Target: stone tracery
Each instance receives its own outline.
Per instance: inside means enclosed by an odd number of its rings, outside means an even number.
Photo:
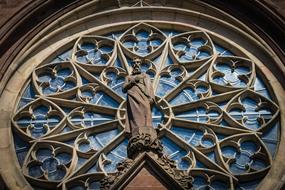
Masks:
[[[122,162],[126,157],[127,136],[124,132],[125,98],[121,92],[124,77],[130,72],[130,59],[137,56],[148,60],[144,70],[149,74],[156,92],[156,97],[159,107],[153,109],[153,120],[160,124],[153,124],[159,129],[159,133],[164,149],[164,153],[171,159],[176,161],[177,168],[186,171],[193,176],[193,187],[207,186],[211,188],[219,187],[223,189],[233,188],[232,180],[235,184],[246,181],[246,177],[257,178],[264,176],[270,167],[271,161],[271,156],[261,138],[263,132],[273,127],[279,112],[279,108],[273,101],[261,94],[255,92],[256,73],[255,69],[256,65],[246,57],[222,54],[227,50],[220,51],[207,32],[194,30],[172,36],[149,24],[140,23],[127,30],[122,34],[115,38],[95,36],[81,36],[74,45],[70,61],[57,62],[40,66],[33,71],[30,87],[34,94],[29,103],[21,102],[18,110],[13,119],[14,128],[18,134],[28,141],[35,140],[35,144],[31,148],[30,152],[33,162],[28,154],[23,166],[23,171],[30,170],[31,163],[37,163],[42,172],[45,161],[33,155],[37,147],[44,144],[37,139],[49,140],[66,153],[72,155],[72,162],[66,163],[69,168],[62,177],[65,188],[71,189],[77,186],[85,187],[91,184],[90,179],[96,179],[98,184],[102,174],[110,175],[116,171],[116,164]],[[61,185],[55,178],[34,176],[29,171],[26,175],[32,183],[37,184],[42,181],[53,186]],[[54,153],[48,157],[56,163],[54,167],[59,168],[60,162]],[[77,181],[78,176],[85,180]],[[51,147],[53,152],[58,149]],[[199,181],[206,181],[200,185]],[[99,134],[110,134],[105,136]]]

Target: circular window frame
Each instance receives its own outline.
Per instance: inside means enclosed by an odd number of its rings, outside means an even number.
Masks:
[[[37,65],[42,63],[57,52],[60,52],[65,45],[69,43],[73,43],[76,35],[81,35],[80,33],[70,36],[69,37],[70,31],[79,24],[75,22],[67,27],[71,29],[63,30],[63,29],[56,31],[52,34],[48,35],[44,40],[52,39],[48,46],[40,41],[34,46],[23,50],[24,54],[20,55],[11,66],[11,71],[15,72],[12,77],[8,79],[6,78],[8,82],[0,98],[0,105],[2,105],[1,116],[0,120],[4,122],[0,129],[1,154],[2,153],[8,156],[7,157],[3,157],[0,165],[3,172],[3,178],[10,188],[15,189],[23,187],[29,189],[30,187],[23,176],[16,157],[12,139],[11,122],[11,117],[14,112],[18,98],[19,93],[31,72]],[[274,75],[269,71],[267,67],[257,60],[259,60],[253,55],[249,55],[259,67],[261,71],[260,73],[266,73],[266,77],[269,84],[269,89],[273,91],[276,95],[276,99],[280,107],[281,130],[280,137],[280,142],[276,156],[269,172],[267,175],[277,176],[275,182],[278,182],[278,175],[281,174],[280,164],[282,163],[282,155],[284,155],[282,150],[285,146],[284,137],[284,127],[285,125],[284,120],[285,118],[283,105],[285,105],[285,97],[282,97],[284,90]],[[266,189],[266,187],[274,187],[274,183],[271,178],[265,179],[259,185],[260,189]],[[179,22],[171,22],[163,20],[158,22],[168,24],[170,29],[176,26],[180,26],[183,28],[190,25]],[[99,26],[94,28],[85,30],[85,32],[91,33],[97,30],[98,34],[103,33],[107,33],[105,29]],[[269,60],[273,58],[275,62],[280,63],[277,57],[270,49],[264,49],[270,57],[266,58]],[[53,43],[55,34],[58,33],[59,37],[62,30],[68,33],[55,43]],[[37,52],[36,56],[30,54],[35,50],[34,47],[38,47],[43,51]],[[132,14],[128,15],[124,17],[133,16],[138,8],[130,8]],[[115,24],[108,25],[113,31],[115,26],[120,27],[121,23],[117,23]],[[123,21],[131,25],[141,19],[137,19],[134,21]],[[150,23],[157,22],[150,20],[143,20],[143,22]],[[122,12],[125,10],[117,10],[113,12]],[[236,43],[232,42],[232,46],[238,46]],[[212,18],[216,23],[219,19]],[[209,23],[209,20],[205,20],[205,24]],[[190,17],[186,13],[185,18]],[[108,18],[104,21],[108,23]],[[170,12],[174,10],[171,7]],[[84,22],[83,19],[78,22]],[[245,35],[243,32],[239,34]],[[226,23],[222,22],[220,23],[224,24]]]

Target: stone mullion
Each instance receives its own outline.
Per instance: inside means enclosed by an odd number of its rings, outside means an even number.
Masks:
[[[62,99],[61,98],[47,97],[47,99],[54,101],[52,102],[57,102],[57,103],[65,105],[67,107],[78,107],[80,106],[85,107],[87,106],[96,110],[96,112],[98,111],[99,113],[112,115],[115,116],[117,111],[117,109],[115,108],[109,107],[98,105],[82,102],[70,100]]]
[[[161,57],[158,63],[159,67],[157,68],[156,75],[155,74],[153,84],[154,92],[156,93],[159,83],[160,77],[160,73],[161,71],[164,67],[168,54],[169,50],[168,47],[170,42],[170,38],[167,38],[164,45],[165,46],[162,52]]]
[[[213,57],[207,61],[201,66],[197,69],[196,68],[195,72],[188,77],[187,77],[175,87],[168,93],[163,97],[164,99],[169,100],[171,96],[172,93],[178,90],[184,85],[185,85],[186,82],[193,79],[197,79],[198,81],[198,77],[204,74],[205,70],[206,72],[208,68],[209,68],[211,64],[210,62],[213,62],[215,59],[215,57]]]
[[[94,133],[97,134],[105,131],[109,129],[111,130],[114,129],[118,128],[118,120],[112,120],[114,121],[107,122],[92,126],[92,127],[77,129],[63,133],[59,134],[50,135],[41,139],[46,140],[53,140],[53,141],[57,140],[61,142],[68,140],[71,138],[76,138],[80,133],[85,132],[92,134]],[[117,126],[112,126],[112,125],[116,125]]]
[[[132,74],[131,73],[131,69],[128,64],[128,62],[123,52],[121,45],[122,45],[120,41],[119,42],[120,37],[116,42],[118,51],[117,50],[119,58],[121,58],[121,62],[123,65],[128,75]],[[123,34],[122,35],[123,37]]]
[[[222,154],[220,146],[223,144],[231,143],[235,142],[236,146],[238,146],[234,148],[241,149],[240,141],[241,142],[246,141],[250,139],[254,141],[256,140],[254,139],[255,137],[258,142],[254,142],[258,144],[259,143],[260,147],[253,155],[260,158],[260,153],[263,157],[267,156],[267,162],[268,162],[267,166],[260,170],[257,170],[253,177],[252,172],[250,172],[243,174],[231,174],[236,178],[239,180],[241,179],[245,181],[248,179],[245,179],[249,177],[254,178],[258,178],[263,177],[266,175],[267,171],[270,167],[272,163],[272,159],[271,155],[266,147],[266,146],[262,141],[258,135],[250,132],[246,134],[238,134],[227,137],[219,142],[218,145],[219,156],[220,156],[222,166],[226,168],[229,172],[230,170],[228,166],[228,163],[222,158]],[[263,151],[262,150],[263,148],[266,153],[265,155]],[[237,143],[236,141],[235,138],[239,139]]]
[[[252,131],[249,130],[236,128],[228,126],[226,127],[221,127],[221,126],[216,124],[208,123],[197,122],[189,120],[178,118],[173,118],[173,123],[176,124],[178,123],[178,127],[182,126],[180,127],[187,129],[191,129],[193,128],[187,126],[195,126],[199,127],[199,125],[201,125],[206,128],[213,131],[215,133],[217,132],[224,135],[232,135],[244,133],[248,133]]]
[[[95,167],[96,164],[99,158],[102,153],[105,154],[109,152],[123,141],[126,137],[126,136],[125,132],[121,132],[118,136],[114,138],[115,139],[107,144],[107,145],[97,152],[87,160],[86,160],[84,164],[77,169],[66,178],[65,181],[67,181],[67,180],[83,174],[87,172],[91,167]],[[64,184],[63,183],[62,181],[60,185]]]
[[[272,123],[275,123],[278,118],[278,116],[280,113],[280,109],[277,104],[273,101],[254,91],[250,90],[250,88],[248,88],[243,90],[238,93],[233,97],[231,99],[227,104],[225,107],[224,112],[233,122],[245,128],[248,128],[243,124],[242,124],[234,119],[232,117],[228,112],[228,110],[231,105],[231,104],[236,103],[235,100],[245,94],[251,94],[249,93],[258,94],[257,96],[259,96],[263,98],[271,104],[272,104],[272,107],[269,108],[273,110],[272,111],[273,113],[275,109],[275,113],[273,115],[272,113],[272,118],[268,122],[264,124],[257,130],[256,131],[250,130],[251,132],[260,135],[270,127],[270,124],[272,127]],[[263,104],[266,102],[262,102]],[[260,101],[259,104],[261,103]]]
[[[234,128],[230,127],[222,127],[218,125],[207,123],[203,123],[190,121],[176,118],[175,117],[174,122],[179,122],[181,127],[183,124],[183,128],[190,128],[187,126],[196,126],[197,124],[197,127],[202,126],[209,130],[213,132],[213,135],[212,133],[208,133],[214,136],[215,136],[215,141],[213,147],[208,148],[204,148],[199,150],[195,147],[193,146],[195,148],[200,152],[203,154],[213,151],[214,151],[219,167],[222,163],[222,168],[228,171],[230,171],[229,170],[224,163],[222,156],[222,153],[220,147],[220,140],[217,138],[216,133],[217,132],[221,134],[225,135],[229,137],[230,135],[230,137],[242,134],[247,135],[245,134],[251,133],[251,131],[243,129]],[[187,142],[179,136],[170,130],[171,133],[176,136],[185,143],[190,145],[190,142]],[[203,135],[202,139],[204,137],[204,133]]]
[[[172,106],[173,113],[174,112],[176,112],[176,110],[179,110],[179,112],[187,111],[185,110],[189,109],[190,104],[191,106],[208,101],[218,102],[222,102],[230,99],[234,97],[236,94],[241,92],[243,90],[238,90],[234,91],[225,93],[210,97],[202,98],[204,99],[199,99],[199,100],[188,103]]]
[[[88,77],[92,79],[92,80],[94,80],[89,82],[94,82],[98,84],[104,89],[106,93],[110,93],[111,94],[110,96],[112,97],[120,103],[125,100],[123,99],[125,98],[123,98],[120,96],[115,92],[108,86],[95,77],[83,68],[80,65],[76,64],[77,69],[78,69],[85,73]]]
[[[195,158],[197,157],[204,161],[208,162],[209,166],[210,164],[211,166],[207,168],[213,168],[217,169],[222,172],[236,180],[237,180],[237,178],[233,176],[230,172],[225,169],[217,164],[218,163],[215,163],[210,159],[203,153],[195,147],[187,143],[180,137],[172,132],[168,129],[163,129],[163,131],[162,133],[176,143],[181,147],[186,148],[188,152],[189,152],[193,151],[194,153]],[[190,170],[191,170],[191,168],[187,169]],[[214,147],[211,149],[214,149],[215,145]]]

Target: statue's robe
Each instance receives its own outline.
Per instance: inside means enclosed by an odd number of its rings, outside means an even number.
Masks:
[[[123,89],[127,94],[127,109],[126,120],[125,124],[127,132],[131,132],[133,136],[138,134],[138,129],[141,127],[152,127],[152,112],[151,108],[153,103],[154,103],[155,99],[153,88],[151,82],[151,81],[148,75],[144,73],[139,73],[141,74],[131,75],[126,77],[125,82]],[[135,84],[131,85],[131,81],[136,79],[134,78],[138,77],[140,79]]]

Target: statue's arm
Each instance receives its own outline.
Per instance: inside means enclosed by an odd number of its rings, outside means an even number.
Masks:
[[[122,89],[125,94],[128,90],[129,89],[134,85],[134,81],[131,80],[130,77],[127,76],[125,79],[125,81],[122,88]]]

